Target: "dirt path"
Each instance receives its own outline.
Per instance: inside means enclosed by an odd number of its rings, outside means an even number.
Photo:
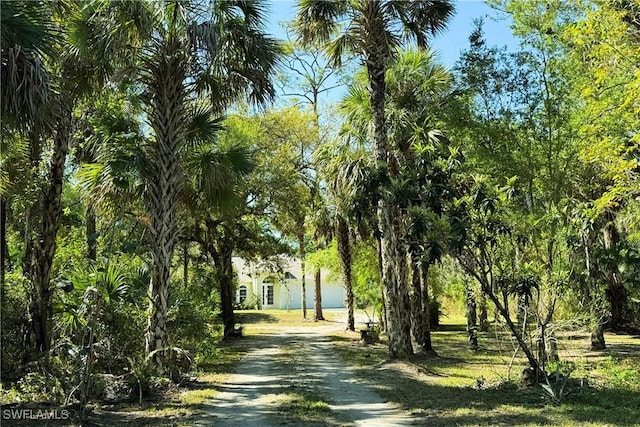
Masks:
[[[412,419],[390,404],[386,402],[365,384],[356,378],[353,371],[333,351],[327,335],[342,328],[345,323],[334,323],[327,326],[286,327],[257,338],[255,347],[238,366],[236,371],[221,388],[220,394],[211,402],[207,411],[210,416],[197,425],[234,426],[261,426],[265,427],[285,425],[340,426],[403,426],[412,424]],[[312,405],[309,413],[308,405],[320,401],[320,408]]]

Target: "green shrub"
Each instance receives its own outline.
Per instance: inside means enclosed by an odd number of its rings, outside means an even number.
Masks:
[[[0,317],[0,325],[2,332],[1,336],[0,357],[1,364],[0,369],[3,381],[15,381],[19,379],[22,374],[20,364],[24,356],[22,344],[22,339],[24,331],[25,315],[27,304],[25,291],[28,285],[27,279],[21,274],[17,272],[11,272],[6,274],[5,283],[0,309],[2,314]]]
[[[49,374],[43,374],[39,372],[31,372],[27,374],[17,382],[17,390],[23,395],[26,400],[33,401],[52,401],[56,403],[63,403],[65,399],[65,394],[60,380],[54,376]]]

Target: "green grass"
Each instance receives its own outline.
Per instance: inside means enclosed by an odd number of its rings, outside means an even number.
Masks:
[[[278,401],[278,413],[289,421],[298,425],[308,425],[316,423],[321,423],[324,418],[331,413],[328,403],[324,401],[322,397],[314,393],[306,392],[295,392],[283,395]]]
[[[560,341],[561,358],[572,361],[577,369],[571,374],[576,378],[568,383],[569,394],[554,402],[542,388],[521,386],[518,381],[519,374],[526,365],[520,351],[510,368],[513,346],[505,334],[485,333],[480,336],[481,349],[477,352],[468,349],[463,323],[444,323],[442,330],[432,333],[433,345],[439,356],[417,357],[408,362],[387,361],[388,351],[385,344],[364,346],[356,341],[353,335],[343,334],[332,337],[336,347],[346,361],[356,367],[359,376],[366,380],[384,398],[399,405],[406,411],[420,418],[424,425],[513,425],[532,426],[547,425],[570,426],[640,425],[640,337],[607,335],[609,349],[603,352],[588,352],[588,336],[579,332],[577,339]],[[585,380],[591,387],[579,387]]]
[[[240,310],[235,312],[236,324],[243,328],[243,334],[246,336],[255,336],[275,332],[281,327],[293,327],[297,326],[310,327],[326,325],[327,322],[336,322],[335,313],[326,310],[323,314],[326,321],[313,321],[313,310],[307,310],[307,319],[303,319],[301,310],[282,310],[270,309],[268,310]]]

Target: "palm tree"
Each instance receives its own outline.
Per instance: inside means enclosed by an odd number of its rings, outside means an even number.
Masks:
[[[38,112],[45,106],[50,94],[50,76],[44,61],[54,55],[53,43],[56,29],[51,19],[52,10],[49,4],[41,4],[29,1],[11,1],[2,3],[0,16],[2,31],[0,39],[1,53],[1,94],[2,130],[3,136],[9,128],[25,129],[34,123]]]
[[[28,225],[25,229],[25,245],[23,261],[23,272],[30,284],[25,341],[28,351],[25,357],[31,359],[47,354],[51,344],[51,322],[53,289],[51,285],[51,270],[56,250],[56,239],[62,213],[61,198],[66,157],[72,135],[72,113],[81,97],[89,93],[101,82],[102,70],[94,64],[88,66],[75,32],[86,23],[86,16],[76,2],[52,3],[44,4],[18,1],[3,3],[2,8],[2,102],[3,136],[10,128],[23,132],[23,138],[30,138],[30,161],[34,169],[40,160],[43,140],[52,144],[46,181],[37,191],[38,197],[28,210]]]
[[[32,2],[14,1],[0,4],[0,17],[2,30],[0,38],[0,81],[1,134],[0,163],[0,285],[4,293],[5,272],[9,253],[6,236],[7,216],[12,196],[12,190],[20,192],[18,176],[25,175],[24,163],[28,163],[30,148],[25,138],[19,137],[15,131],[24,131],[33,126],[38,111],[45,105],[49,95],[49,73],[42,60],[53,53],[52,45],[53,27],[47,7]]]
[[[347,325],[348,330],[355,331],[353,277],[352,266],[353,258],[354,230],[358,229],[368,236],[372,227],[366,223],[371,222],[368,214],[375,205],[376,191],[373,187],[371,163],[362,149],[352,149],[347,140],[346,144],[339,143],[327,144],[319,147],[314,154],[315,160],[319,167],[319,171],[323,179],[327,183],[328,201],[334,209],[326,209],[332,218],[324,220],[331,223],[327,237],[335,237],[342,270],[346,296],[346,303],[348,312]]]
[[[297,30],[303,42],[319,41],[328,43],[329,54],[334,64],[339,65],[343,54],[349,50],[359,55],[367,70],[372,117],[374,156],[380,175],[386,178],[393,173],[394,165],[390,162],[386,128],[385,103],[386,71],[393,62],[396,48],[405,39],[415,41],[419,47],[427,47],[429,36],[444,29],[447,21],[453,12],[453,5],[446,0],[408,2],[397,0],[378,1],[360,0],[335,2],[316,0],[300,0],[297,18]],[[395,219],[395,210],[388,195],[384,194],[378,201],[377,212],[381,236],[382,271],[383,291],[387,312],[386,320],[390,355],[393,359],[408,357],[412,352],[408,319],[404,312],[408,306],[408,295],[401,273],[399,254],[398,225]],[[347,22],[341,26],[342,19]]]
[[[387,110],[391,142],[399,153],[397,160],[409,192],[399,204],[407,207],[405,215],[409,225],[403,240],[407,246],[410,256],[412,275],[411,310],[412,335],[423,351],[432,352],[430,329],[430,303],[427,280],[429,267],[442,256],[444,245],[440,236],[444,234],[438,227],[439,220],[443,215],[444,200],[450,195],[449,180],[458,152],[449,150],[448,140],[436,128],[438,121],[437,113],[449,99],[451,84],[451,77],[444,67],[436,63],[431,52],[427,50],[409,50],[399,53],[396,63],[387,72],[387,91],[388,101]]]
[[[434,62],[432,54],[427,50],[411,50],[397,53],[396,63],[387,71],[386,102],[387,126],[389,133],[389,144],[394,150],[390,157],[397,169],[390,193],[394,198],[394,204],[398,209],[397,214],[407,226],[397,229],[402,252],[409,252],[411,264],[410,318],[412,335],[423,350],[431,351],[429,319],[428,289],[426,279],[429,265],[437,260],[432,255],[441,253],[437,239],[438,233],[433,232],[438,217],[442,215],[442,198],[449,173],[436,165],[449,155],[446,139],[434,128],[437,124],[437,113],[450,94],[451,78],[444,68]],[[357,74],[348,94],[341,102],[340,108],[348,123],[345,131],[351,138],[365,140],[370,133],[369,124],[372,115],[370,101],[366,94],[366,76],[364,72]]]
[[[247,95],[256,102],[265,102],[273,93],[273,88],[268,78],[274,67],[277,50],[275,42],[262,34],[260,30],[264,17],[261,3],[254,1],[212,2],[208,20],[198,16],[197,4],[174,3],[168,7],[167,32],[162,37],[150,61],[145,61],[150,70],[146,84],[151,99],[150,124],[154,131],[156,143],[152,152],[154,164],[149,185],[148,210],[151,220],[153,267],[149,293],[151,297],[146,347],[147,354],[167,348],[167,336],[166,331],[168,286],[172,255],[178,237],[175,216],[179,190],[179,155],[184,148],[185,134],[185,102],[188,94],[207,91],[213,101],[212,107],[219,111],[240,95]],[[155,357],[154,365],[162,366],[162,357]]]
[[[247,194],[240,188],[247,175],[254,170],[255,165],[247,148],[239,145],[228,146],[212,137],[208,144],[204,144],[188,156],[185,162],[185,169],[189,177],[189,182],[182,188],[193,231],[187,238],[197,241],[212,258],[215,265],[220,293],[224,337],[230,337],[235,333],[233,282],[234,278],[232,260],[233,253],[245,236],[241,235],[245,228],[240,224],[246,207]]]
[[[275,65],[278,48],[276,42],[263,34],[264,4],[257,0],[245,1],[235,0],[207,2],[192,1],[140,2],[98,2],[95,11],[96,35],[93,39],[103,53],[116,46],[121,64],[129,64],[143,90],[143,96],[147,104],[146,119],[153,132],[153,142],[145,147],[148,164],[145,198],[149,223],[152,263],[151,281],[149,287],[149,314],[146,338],[146,349],[151,366],[162,367],[165,350],[168,346],[166,326],[168,309],[168,293],[172,256],[179,237],[176,219],[179,196],[184,185],[181,159],[189,147],[187,143],[189,117],[188,104],[198,99],[209,101],[197,115],[205,120],[219,116],[229,104],[243,96],[260,105],[270,99],[274,92],[270,77]],[[123,21],[122,15],[130,18]]]

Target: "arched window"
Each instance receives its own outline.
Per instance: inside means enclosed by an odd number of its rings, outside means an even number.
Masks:
[[[239,303],[243,303],[247,298],[247,286],[243,285],[242,285],[238,288],[238,301]]]

